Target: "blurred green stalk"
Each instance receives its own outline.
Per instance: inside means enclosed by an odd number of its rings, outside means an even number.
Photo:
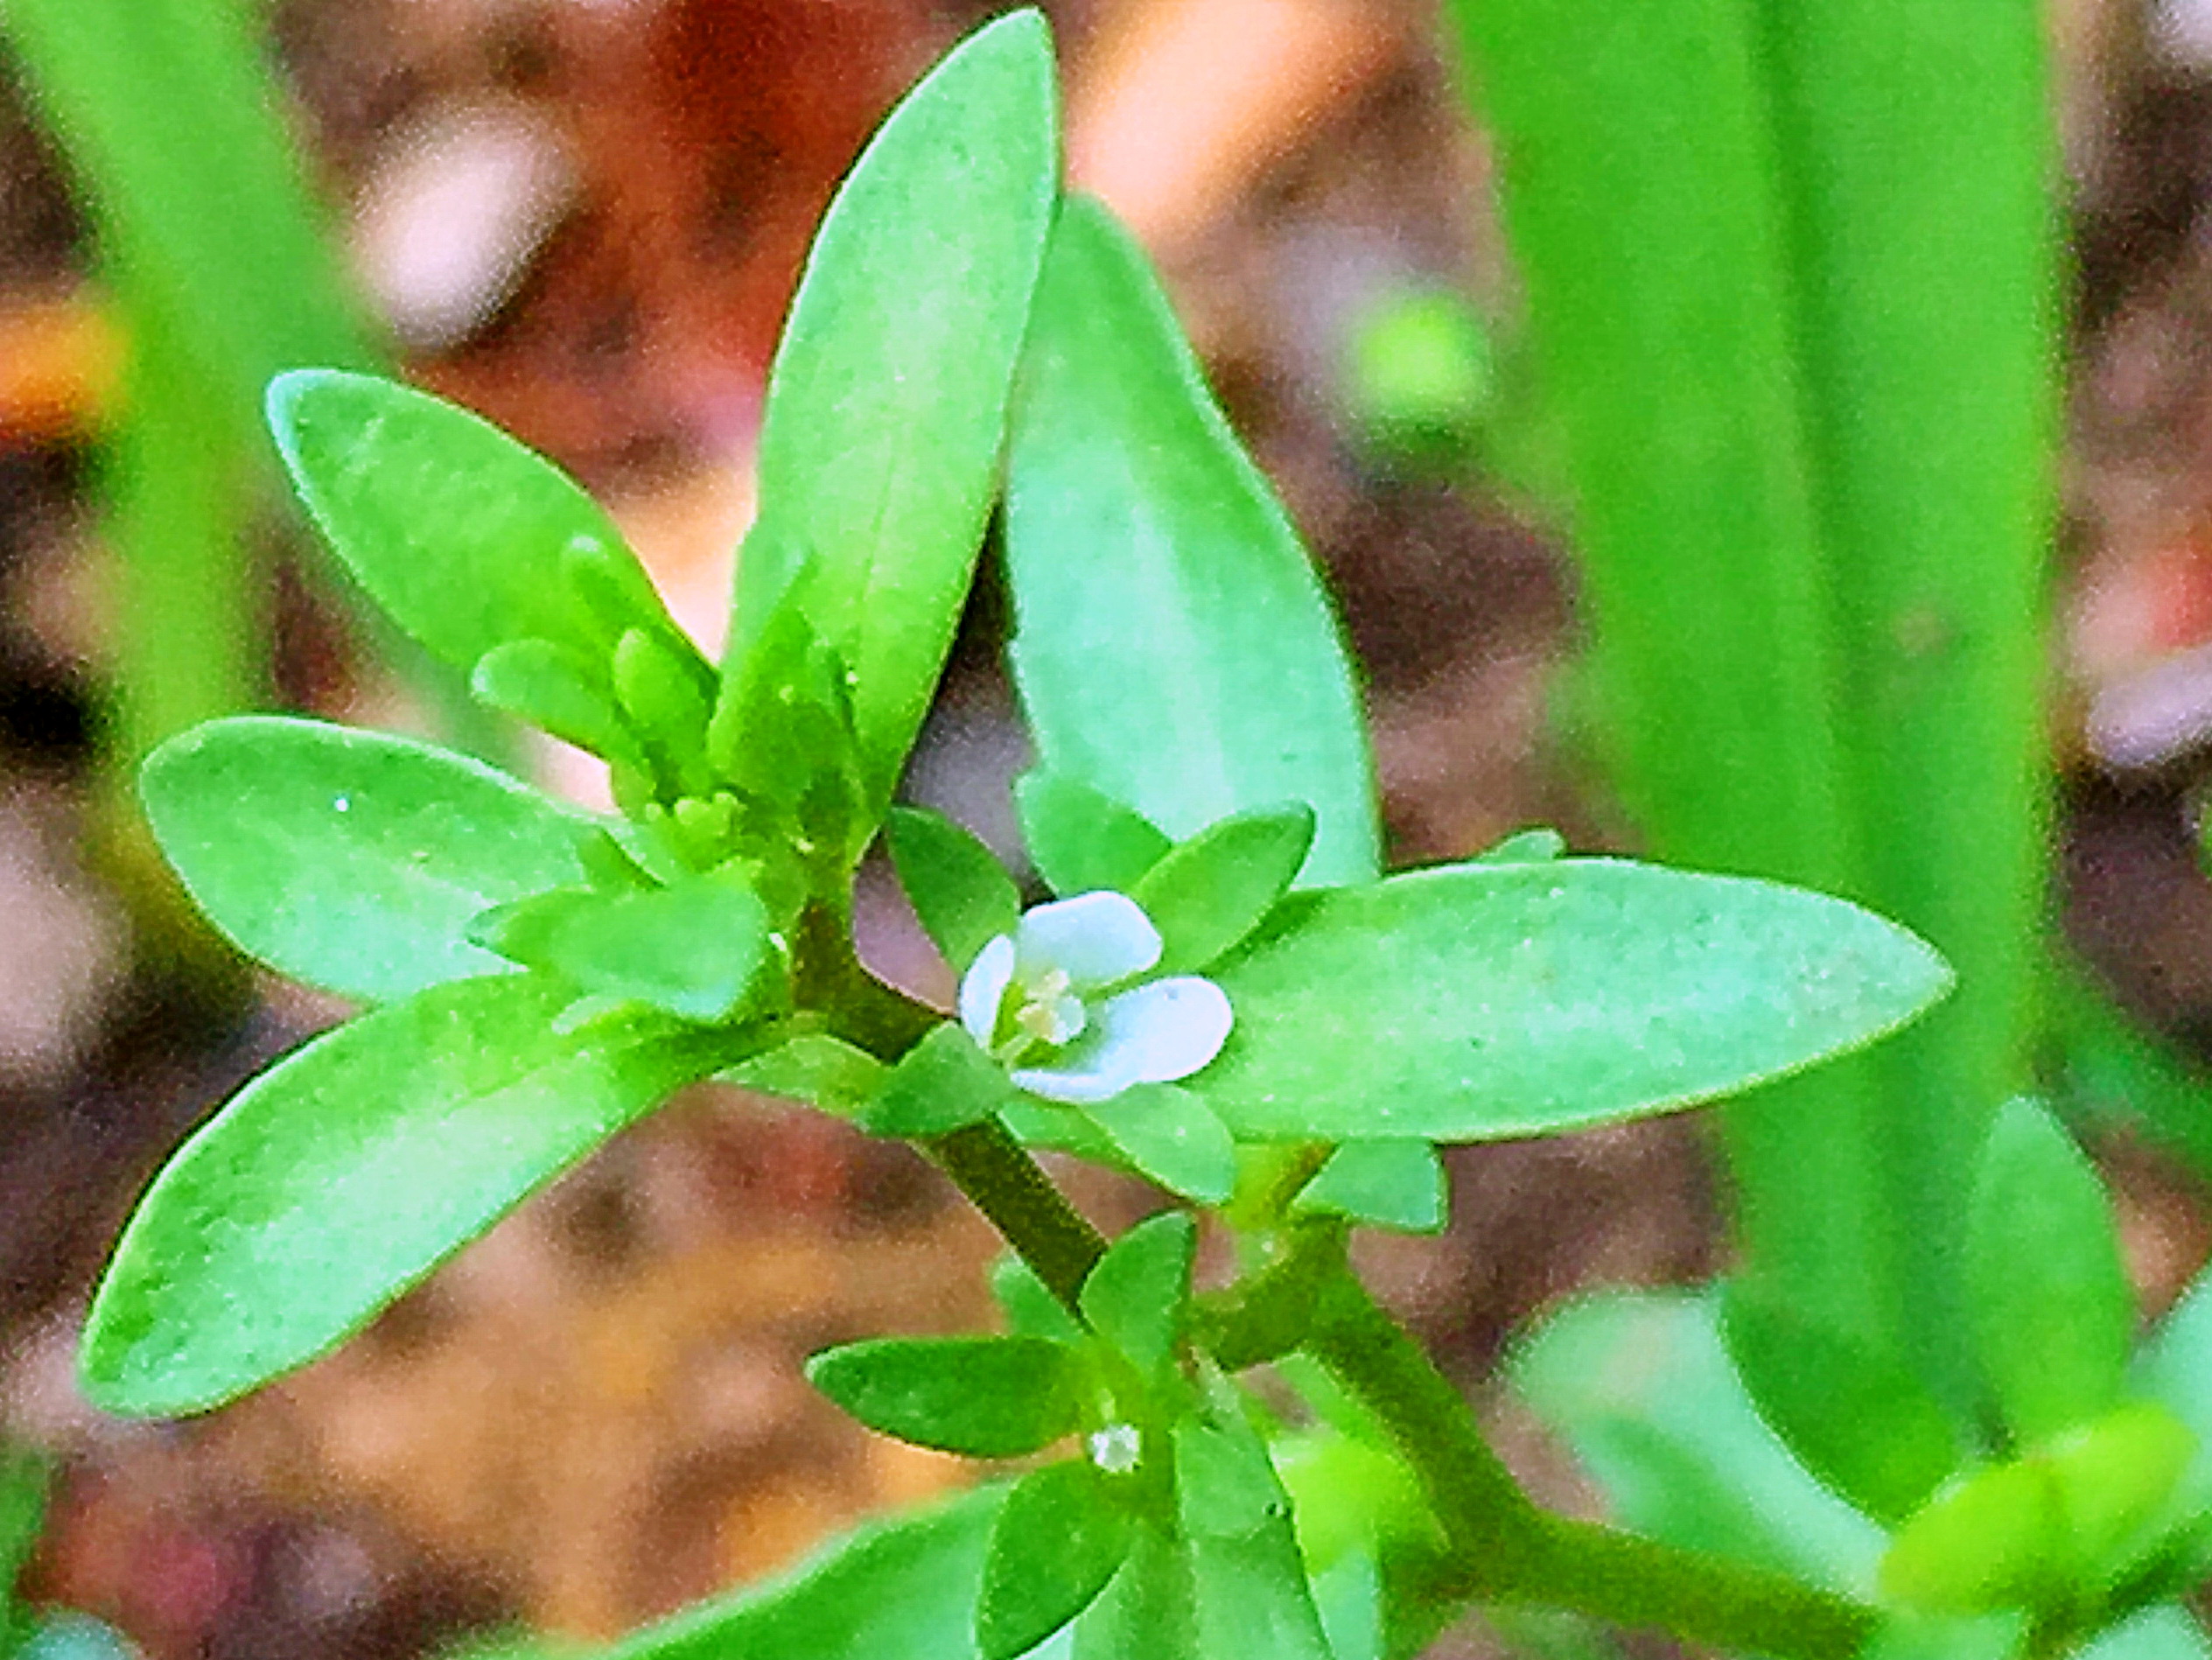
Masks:
[[[2049,522],[2055,261],[2040,13],[2026,3],[1963,7],[1952,0],[1454,0],[1477,100],[1501,150],[1504,213],[1526,284],[1546,389],[1568,437],[1575,525],[1596,640],[1593,670],[1624,795],[1658,854],[1687,864],[1787,879],[1850,894],[1924,931],[1960,970],[1961,993],[1901,1041],[1746,1101],[1722,1115],[1747,1261],[1813,1312],[1909,1358],[1964,1417],[1974,1412],[1956,1269],[1968,1159],[1996,1104],[2027,1082],[2043,884],[2042,563]]]

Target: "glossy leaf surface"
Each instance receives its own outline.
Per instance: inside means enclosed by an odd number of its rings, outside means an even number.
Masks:
[[[1024,1336],[871,1340],[816,1355],[806,1368],[809,1381],[846,1411],[872,1429],[914,1444],[978,1457],[1012,1457],[1032,1453],[1073,1432],[1078,1423],[1069,1350],[1054,1342]]]
[[[540,976],[512,974],[435,987],[318,1037],[254,1081],[187,1142],[156,1180],[124,1231],[91,1311],[80,1363],[88,1394],[107,1410],[138,1416],[171,1416],[211,1408],[298,1366],[336,1344],[521,1200],[684,1084],[736,1060],[757,1040],[744,1033],[701,1033],[656,1017],[616,1017],[566,1034],[551,1028],[574,990]]]
[[[1284,808],[1248,811],[1222,821],[1172,849],[1131,889],[1131,895],[1161,931],[1164,952],[1155,971],[1165,976],[1200,970],[1249,935],[1288,888],[1306,859],[1314,832],[1314,814],[1301,803]]]
[[[248,716],[205,724],[169,741],[147,760],[140,788],[155,834],[199,907],[242,949],[291,977],[346,996],[382,1002],[451,979],[508,971],[513,965],[468,941],[468,925],[485,909],[584,879],[578,848],[592,831],[588,821],[508,776],[456,754],[403,739],[305,720]]]
[[[1049,36],[1041,16],[1027,10],[986,25],[948,56],[894,109],[844,181],[818,233],[774,362],[758,453],[761,516],[741,561],[735,602],[742,640],[746,613],[769,604],[795,564],[802,607],[852,672],[854,719],[870,786],[886,796],[929,700],[962,606],[998,480],[1008,391],[1057,193],[1056,88]]]
[[[1786,1075],[1871,1041],[1907,1021],[1946,990],[1950,977],[1933,951],[1909,934],[1844,902],[1768,883],[1694,875],[1621,861],[1572,860],[1542,865],[1443,866],[1362,886],[1291,896],[1260,933],[1210,970],[1235,1009],[1236,1026],[1218,1061],[1189,1081],[1239,1136],[1481,1140],[1558,1131],[1688,1104]]]
[[[1297,800],[1314,808],[1320,827],[1302,880],[1312,884],[1364,880],[1377,868],[1377,830],[1363,720],[1335,623],[1307,557],[1273,492],[1232,436],[1141,253],[1098,205],[1078,197],[1061,210],[1040,283],[1010,433],[1005,555],[1017,619],[1011,655],[1026,712],[1046,767],[1130,805],[1172,837],[1187,837],[1237,811]]]

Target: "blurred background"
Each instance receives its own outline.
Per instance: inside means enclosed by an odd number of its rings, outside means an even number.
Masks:
[[[599,785],[578,759],[472,723],[450,686],[365,619],[279,493],[256,408],[268,374],[305,362],[386,368],[477,409],[559,460],[612,508],[687,627],[718,646],[767,362],[808,233],[837,177],[893,96],[990,7],[938,0],[9,0],[0,103],[0,1436],[50,1460],[54,1483],[26,1591],[109,1621],[150,1656],[416,1656],[510,1628],[596,1640],[790,1561],[832,1529],[961,1480],[956,1461],[863,1435],[804,1386],[799,1358],[836,1340],[979,1322],[990,1238],[917,1161],[823,1118],[721,1092],[685,1097],[544,1194],[337,1355],[247,1403],[184,1425],[127,1425],[93,1414],[70,1384],[75,1330],[106,1243],[160,1157],[248,1074],[342,1011],[242,969],[183,914],[134,823],[130,764],[165,732],[228,709],[284,706],[484,747],[588,800]],[[1069,0],[1048,7],[1062,47],[1072,176],[1117,207],[1155,255],[1224,403],[1326,568],[1365,673],[1394,861],[1456,857],[1536,822],[1560,824],[1578,849],[1648,844],[1606,780],[1565,508],[1572,470],[1499,221],[1492,153],[1429,8],[1390,0]],[[2156,1308],[2212,1253],[2212,1096],[2193,1068],[2212,1051],[2212,893],[2194,851],[2212,740],[2212,12],[2201,0],[2064,0],[2049,19],[2067,320],[2045,342],[2066,383],[2040,746],[2058,781],[2049,866],[2069,949],[2138,1024],[2068,1052],[2124,1216],[2137,1278]],[[1366,1240],[1375,1283],[1473,1387],[1518,1324],[1578,1285],[1687,1281],[1715,1270],[1722,1230],[1709,1126],[1690,1119],[1453,1154],[1454,1223],[1438,1241]],[[998,662],[1004,607],[984,585],[907,787],[1004,842],[1024,745]],[[872,960],[927,991],[937,969],[879,877],[861,916]],[[1134,1216],[1144,1198],[1092,1175],[1079,1191],[1102,1218]]]

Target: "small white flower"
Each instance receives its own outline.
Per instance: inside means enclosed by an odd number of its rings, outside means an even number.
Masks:
[[[1201,1069],[1221,1051],[1234,1021],[1228,1001],[1218,986],[1201,977],[1184,976],[1130,984],[1157,964],[1162,953],[1161,935],[1140,907],[1122,893],[1100,891],[1049,903],[1024,914],[1012,935],[997,936],[978,954],[962,979],[957,1004],[962,1024],[978,1045],[1009,1067],[1017,1087],[1046,1099],[1082,1106],[1101,1103],[1138,1084],[1176,1082]]]

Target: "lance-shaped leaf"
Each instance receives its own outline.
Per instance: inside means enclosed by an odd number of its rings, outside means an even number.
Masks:
[[[1102,1591],[1127,1555],[1132,1530],[1130,1515],[1110,1489],[1107,1478],[1087,1460],[1069,1460],[1047,1466],[1026,1476],[1010,1491],[993,1531],[975,1617],[976,1645],[985,1660],[1016,1660],[1079,1615]]]
[[[1200,1097],[1172,1084],[1139,1084],[1084,1115],[1135,1171],[1171,1191],[1209,1205],[1225,1203],[1236,1187],[1237,1151],[1227,1128]]]
[[[961,825],[927,809],[900,808],[892,809],[886,823],[886,837],[897,872],[922,925],[954,970],[964,971],[982,948],[999,934],[1012,934],[1020,918],[1020,897],[1012,879],[982,841]]]
[[[1235,1418],[1213,1422],[1185,1420],[1173,1432],[1180,1528],[1191,1570],[1201,1653],[1225,1660],[1329,1660],[1329,1650],[1312,1599],[1287,1496],[1256,1432]]]
[[[1152,866],[1130,893],[1162,934],[1163,952],[1154,971],[1166,976],[1201,969],[1246,937],[1288,889],[1308,856],[1314,832],[1314,815],[1303,802],[1243,812],[1225,819],[1179,844]]]
[[[914,1444],[978,1457],[1018,1457],[1036,1451],[1076,1429],[1079,1415],[1073,1353],[1056,1341],[1014,1336],[870,1340],[823,1351],[808,1361],[806,1376],[817,1389],[869,1428]]]
[[[172,739],[149,757],[140,789],[157,838],[201,910],[242,949],[291,977],[340,994],[375,1002],[402,997],[443,981],[509,971],[513,964],[469,942],[469,923],[486,909],[586,879],[578,849],[595,832],[588,821],[505,774],[450,752],[384,734],[272,716],[212,721]]]
[[[1370,764],[1361,711],[1335,623],[1309,559],[1271,489],[1232,436],[1140,251],[1097,204],[1074,198],[1063,207],[1046,259],[1010,429],[1005,553],[1017,620],[1011,656],[1024,706],[1046,767],[1126,803],[1179,838],[1242,810],[1304,801],[1316,811],[1319,830],[1301,880],[1314,885],[1365,880],[1377,868],[1377,833]]]
[[[1081,1287],[1080,1306],[1088,1324],[1143,1370],[1156,1370],[1169,1362],[1186,1315],[1196,1237],[1195,1224],[1187,1215],[1170,1211],[1142,1222],[1116,1240]]]
[[[851,670],[855,724],[871,787],[886,795],[929,699],[962,609],[996,487],[1009,389],[1057,193],[1056,100],[1050,40],[1042,17],[1027,10],[984,26],[949,55],[891,114],[842,185],[816,238],[773,369],[758,458],[762,515],[739,564],[733,639],[748,638],[747,617],[774,604],[796,563],[802,606]],[[742,649],[725,666],[734,681],[746,671]]]
[[[329,370],[298,370],[276,377],[268,390],[269,424],[300,496],[332,548],[366,590],[402,628],[440,658],[466,672],[493,648],[520,640],[542,639],[594,665],[606,664],[625,629],[636,626],[659,637],[710,686],[712,674],[667,615],[648,577],[605,513],[555,466],[478,417],[430,395],[374,377]]]
[[[604,1653],[603,1660],[976,1660],[971,1628],[988,1544],[1007,1489],[987,1485],[936,1506],[867,1526],[830,1544],[788,1576],[710,1600],[637,1633]]]
[[[1968,1210],[1965,1271],[1976,1341],[1984,1373],[2007,1426],[2024,1442],[2034,1444],[2100,1414],[2117,1399],[2132,1343],[2134,1312],[2110,1205],[2094,1168],[2056,1121],[2037,1103],[2019,1099],[1999,1110],[1983,1150]]]
[[[760,1039],[745,1033],[703,1033],[656,1017],[612,1018],[566,1034],[552,1029],[573,988],[536,975],[506,975],[436,987],[318,1037],[255,1080],[191,1138],[156,1179],[124,1231],[91,1310],[80,1363],[88,1395],[108,1411],[165,1417],[214,1407],[309,1361],[336,1344],[526,1196],[688,1082],[735,1061]]]
[[[1038,871],[1056,894],[1067,898],[1101,889],[1129,893],[1173,846],[1169,837],[1140,814],[1075,779],[1040,770],[1025,774],[1016,781],[1015,797],[1025,844]]]
[[[1555,1131],[1690,1104],[1786,1075],[1868,1043],[1906,1022],[1948,989],[1950,976],[1935,951],[1907,931],[1843,901],[1762,881],[1695,875],[1620,860],[1567,860],[1535,865],[1449,865],[1354,888],[1291,895],[1256,935],[1208,970],[1232,1005],[1236,1025],[1218,1060],[1184,1085],[1202,1094],[1240,1138],[1492,1139]]]

